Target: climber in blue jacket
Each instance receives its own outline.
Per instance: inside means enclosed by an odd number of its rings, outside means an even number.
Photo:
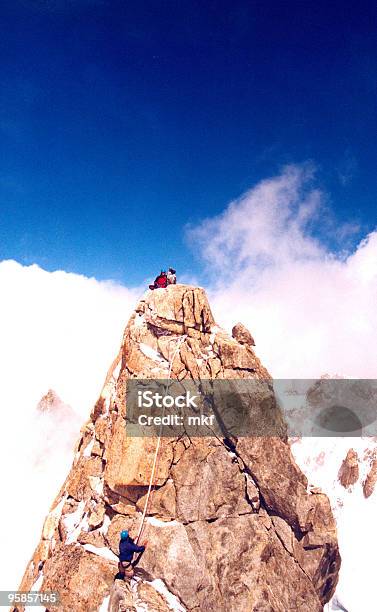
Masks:
[[[145,549],[147,542],[140,546],[136,544],[130,536],[127,530],[123,530],[120,534],[119,553],[119,561],[118,568],[120,577],[124,579],[125,576],[132,577],[134,568],[139,561],[141,556]],[[136,559],[133,561],[134,553],[139,553]]]

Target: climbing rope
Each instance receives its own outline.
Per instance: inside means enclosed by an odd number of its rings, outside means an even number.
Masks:
[[[162,427],[163,429],[162,418],[161,422],[156,446],[149,485],[148,487],[147,496],[145,503],[141,522],[136,540],[137,544],[143,532],[145,520],[149,506],[154,477],[158,463],[159,453],[161,443]],[[169,388],[170,384],[173,363],[175,358],[182,343],[186,339],[187,335],[182,335],[178,340],[172,357],[170,362],[167,381],[164,392],[165,396]],[[165,408],[163,404],[161,417],[163,418],[165,412]]]

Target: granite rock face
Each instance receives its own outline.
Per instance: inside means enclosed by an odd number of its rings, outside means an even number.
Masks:
[[[147,509],[144,535],[149,543],[137,569],[135,579],[128,583],[116,580],[119,533],[124,528],[136,537],[146,503],[157,438],[129,438],[126,425],[126,386],[130,378],[219,379],[255,379],[261,382],[263,391],[257,399],[260,417],[280,422],[281,416],[273,394],[270,375],[254,353],[246,328],[230,336],[216,325],[203,288],[172,284],[168,288],[147,292],[136,308],[125,330],[122,346],[108,373],[101,395],[81,433],[72,467],[47,516],[39,544],[25,572],[20,589],[59,590],[61,597],[60,610],[66,612],[140,610],[160,611],[177,610],[248,612],[319,612],[335,590],[340,564],[335,524],[327,497],[321,493],[308,493],[306,478],[294,462],[282,425],[280,437],[228,438],[213,437],[191,438],[162,438],[153,492]]]

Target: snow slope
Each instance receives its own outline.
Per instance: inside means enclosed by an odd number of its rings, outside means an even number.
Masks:
[[[376,490],[367,500],[363,494],[362,484],[370,468],[370,457],[374,449],[377,449],[377,441],[373,438],[306,438],[293,442],[291,448],[297,462],[308,478],[310,484],[320,487],[329,496],[337,522],[339,543],[342,561],[339,581],[335,596],[327,609],[332,610],[346,610],[350,612],[372,612],[376,611],[375,570],[375,552],[377,548],[377,531],[375,525],[377,513],[377,494]],[[357,451],[360,461],[360,476],[354,486],[345,489],[338,480],[338,472],[350,447]]]

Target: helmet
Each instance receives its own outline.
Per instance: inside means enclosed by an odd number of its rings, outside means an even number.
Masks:
[[[124,540],[128,538],[129,534],[127,530],[123,530],[120,534],[121,538],[121,540]]]
[[[173,274],[177,273],[176,272],[176,270],[172,268],[169,268],[169,272]]]

